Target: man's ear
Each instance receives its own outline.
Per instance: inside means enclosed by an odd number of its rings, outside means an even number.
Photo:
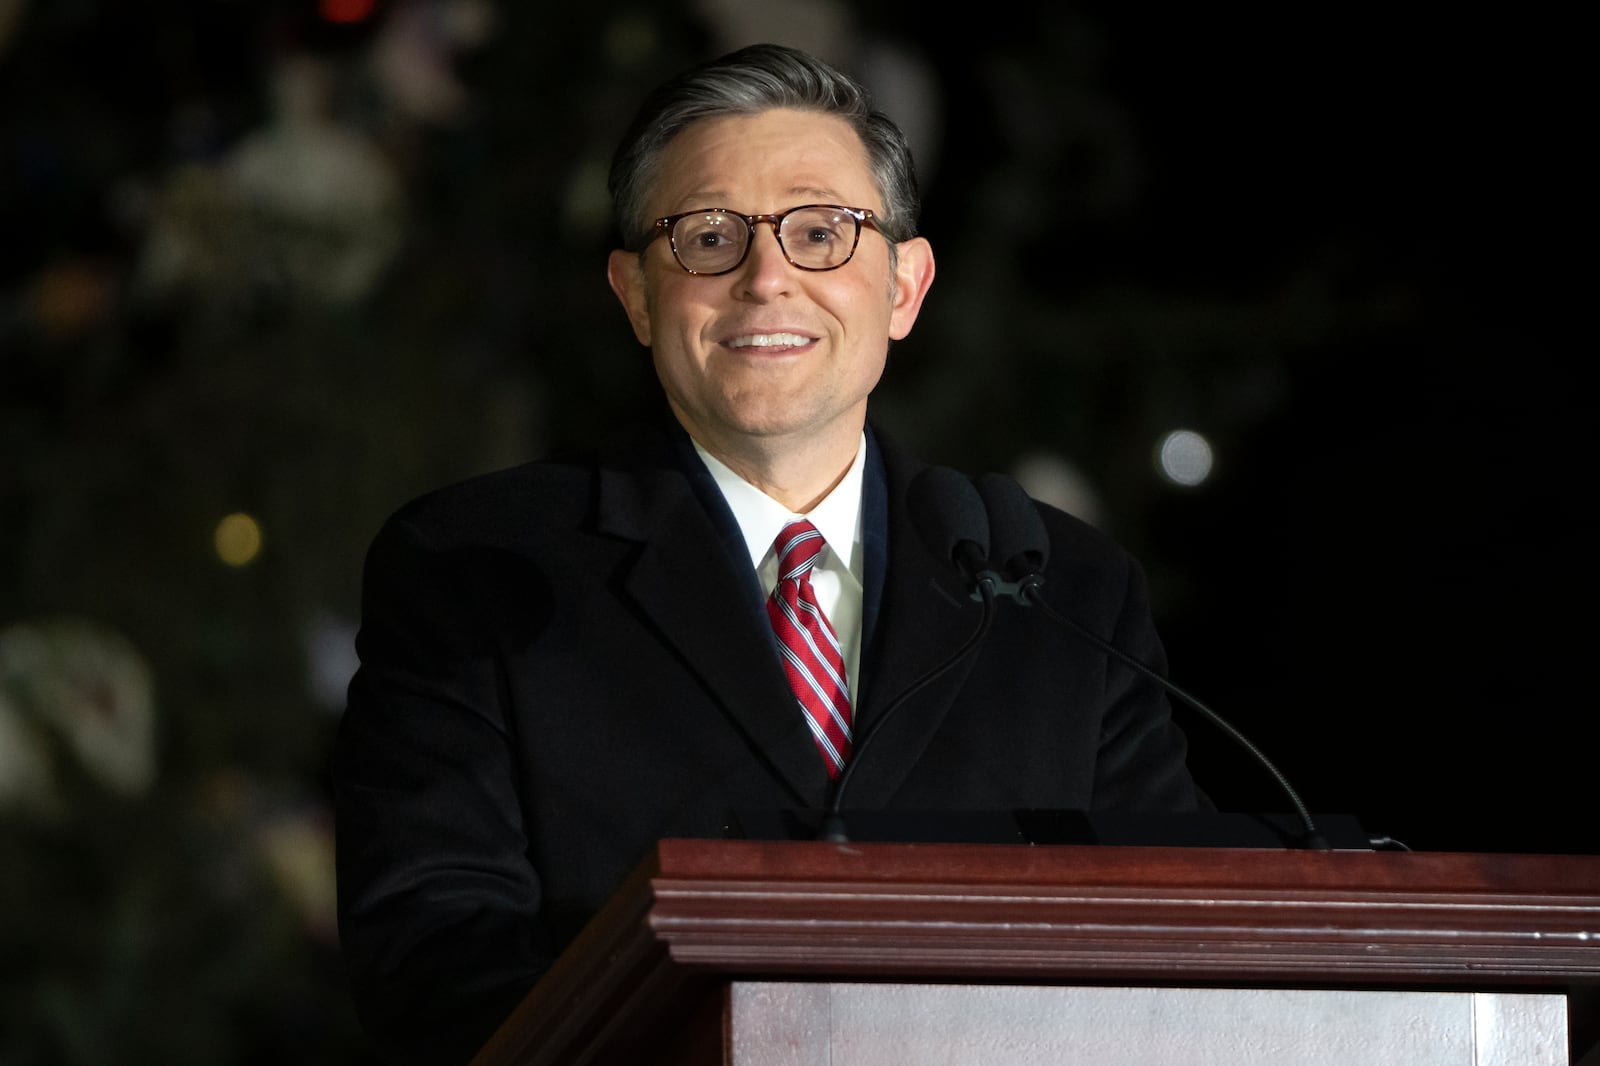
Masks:
[[[623,306],[638,341],[646,347],[651,345],[650,319],[645,292],[645,281],[642,256],[619,249],[611,252],[608,258],[607,278],[611,288]]]
[[[918,315],[924,298],[934,279],[935,265],[931,246],[925,238],[917,237],[898,243],[894,275],[894,295],[889,335],[892,340],[901,340],[910,333]]]

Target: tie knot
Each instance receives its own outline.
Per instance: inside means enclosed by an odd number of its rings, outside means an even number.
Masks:
[[[786,525],[776,539],[775,546],[780,580],[798,580],[811,569],[825,543],[821,534],[809,521],[799,520]]]

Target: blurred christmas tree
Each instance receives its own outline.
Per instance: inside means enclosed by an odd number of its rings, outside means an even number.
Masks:
[[[596,11],[537,16],[476,2],[376,4],[8,4],[0,10],[0,186],[7,239],[0,280],[0,798],[0,1064],[359,1061],[358,1041],[338,970],[325,760],[350,671],[362,552],[383,516],[410,496],[446,480],[527,458],[649,383],[619,319],[612,344],[553,311],[612,299],[603,284],[606,215],[574,192],[604,164],[594,126],[617,127],[609,84],[666,47]]]

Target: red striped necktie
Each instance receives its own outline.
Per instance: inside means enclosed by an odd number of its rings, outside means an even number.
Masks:
[[[801,519],[786,526],[775,541],[779,578],[767,605],[769,617],[779,640],[785,670],[831,777],[836,777],[849,757],[851,745],[851,711],[844,665],[836,634],[815,600],[809,574],[826,542],[811,523]]]

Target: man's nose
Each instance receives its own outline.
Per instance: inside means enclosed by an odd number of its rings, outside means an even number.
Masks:
[[[754,225],[751,235],[751,243],[743,268],[753,285],[787,284],[787,275],[795,269],[788,261],[777,232],[777,226],[769,220],[761,220]]]

